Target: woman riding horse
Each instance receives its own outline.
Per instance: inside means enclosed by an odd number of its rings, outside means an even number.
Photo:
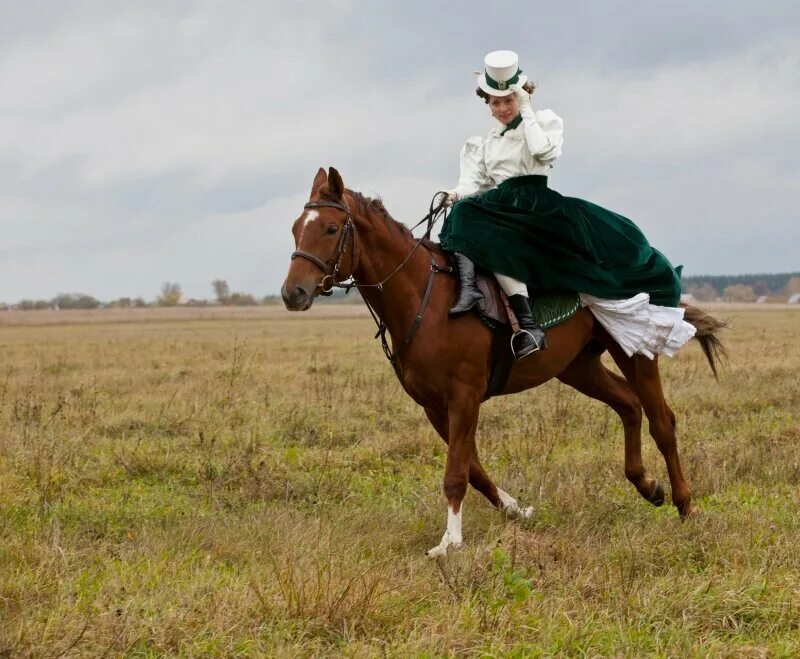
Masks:
[[[639,228],[629,219],[581,199],[565,197],[548,187],[547,176],[563,149],[563,120],[550,109],[533,111],[530,97],[535,88],[519,68],[517,54],[511,51],[494,51],[485,56],[485,72],[479,75],[477,94],[487,103],[497,123],[485,139],[470,136],[461,152],[459,181],[455,188],[447,191],[447,203],[453,206],[440,234],[442,247],[454,253],[459,279],[459,297],[449,314],[458,316],[474,307],[482,297],[474,282],[474,262],[493,273],[507,295],[522,329],[511,342],[518,360],[547,347],[545,334],[532,317],[529,291],[580,291],[582,301],[628,355],[673,354],[694,336],[695,328],[684,321],[684,310],[678,306],[680,295],[680,272],[659,251],[651,247]]]
[[[508,516],[529,517],[533,511],[496,485],[480,463],[476,438],[480,405],[486,399],[496,350],[507,341],[504,333],[491,331],[474,313],[452,318],[447,313],[457,290],[453,278],[440,275],[449,271],[444,254],[431,242],[415,238],[407,227],[393,220],[381,202],[347,189],[339,173],[332,167],[327,174],[320,168],[314,180],[308,202],[292,227],[296,245],[281,293],[288,310],[309,310],[315,299],[335,285],[356,286],[375,317],[384,349],[404,390],[417,402],[448,447],[443,485],[448,504],[446,530],[439,544],[429,551],[429,556],[441,556],[462,543],[462,506],[468,483]],[[625,475],[643,498],[657,506],[665,500],[664,486],[648,475],[641,456],[641,430],[643,414],[649,419],[649,430],[665,460],[673,501],[682,519],[694,513],[691,490],[683,474],[677,447],[675,415],[665,401],[659,372],[658,355],[628,354],[603,326],[593,303],[547,331],[550,347],[530,359],[514,362],[500,395],[513,394],[556,378],[586,395],[610,406],[620,416],[625,438]],[[714,373],[724,349],[716,335],[724,325],[695,307],[687,306],[685,313]],[[600,358],[606,349],[622,374],[609,370]]]

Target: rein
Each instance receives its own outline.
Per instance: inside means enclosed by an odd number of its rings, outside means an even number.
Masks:
[[[396,356],[392,351],[385,336],[387,327],[383,320],[383,288],[408,262],[421,245],[427,249],[431,260],[430,274],[420,307],[404,341],[404,345],[409,345],[417,332],[428,304],[435,275],[440,272],[452,273],[454,269],[436,264],[432,251],[422,242],[429,238],[433,227],[439,219],[447,216],[446,196],[435,206],[436,197],[445,193],[439,191],[433,196],[428,212],[411,230],[427,222],[425,233],[420,237],[403,261],[388,275],[377,283],[361,283],[356,280],[354,275],[358,262],[357,255],[356,228],[349,208],[346,204],[333,201],[324,201],[310,202],[304,205],[305,210],[323,207],[331,207],[346,213],[346,220],[336,248],[327,262],[308,252],[301,250],[294,251],[291,256],[292,261],[299,256],[313,263],[323,271],[324,277],[318,285],[321,295],[330,296],[334,288],[343,288],[348,294],[351,288],[375,288],[381,295],[381,313],[376,312],[366,298],[362,297],[378,329],[374,338],[380,337],[384,354],[396,370]],[[343,257],[347,249],[348,238],[353,250],[351,275],[341,282],[337,280]]]

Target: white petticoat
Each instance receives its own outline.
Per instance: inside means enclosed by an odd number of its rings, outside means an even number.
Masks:
[[[621,300],[608,300],[581,293],[579,297],[582,306],[588,307],[595,317],[630,358],[634,354],[643,354],[652,360],[657,353],[671,357],[696,334],[696,328],[683,320],[685,310],[681,307],[666,307],[649,304],[649,294],[641,293],[629,299]]]

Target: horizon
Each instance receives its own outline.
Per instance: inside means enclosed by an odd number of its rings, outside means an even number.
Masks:
[[[122,300],[136,301],[141,300],[149,305],[157,303],[159,296],[157,292],[153,297],[137,296],[114,296],[107,298],[101,298],[94,295],[89,291],[60,291],[51,295],[40,298],[20,298],[15,301],[0,299],[0,306],[5,305],[10,308],[25,302],[44,302],[53,303],[61,296],[85,296],[93,298],[102,305],[109,305]],[[745,278],[755,280],[762,277],[775,278],[787,277],[787,284],[790,278],[800,277],[800,271],[792,272],[725,274],[682,275],[681,281],[687,283],[712,279],[741,279]],[[248,291],[233,291],[230,295],[238,295],[253,296],[256,304],[260,304],[267,300],[275,299],[280,300],[281,296],[280,291],[273,293],[263,293]],[[163,293],[163,287],[170,284],[177,284],[181,290],[180,297],[189,301],[215,303],[215,299],[213,295],[209,297],[188,296],[183,292],[179,282],[163,282],[160,292]],[[217,280],[212,279],[209,283],[209,290],[214,290],[213,282]],[[319,300],[325,302],[323,298]]]

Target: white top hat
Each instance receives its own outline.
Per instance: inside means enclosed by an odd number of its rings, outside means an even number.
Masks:
[[[518,64],[518,56],[515,52],[506,50],[499,50],[488,53],[484,58],[485,72],[477,76],[478,87],[491,96],[506,96],[514,92],[509,87],[514,84],[524,85],[528,79],[526,75],[522,74]]]

